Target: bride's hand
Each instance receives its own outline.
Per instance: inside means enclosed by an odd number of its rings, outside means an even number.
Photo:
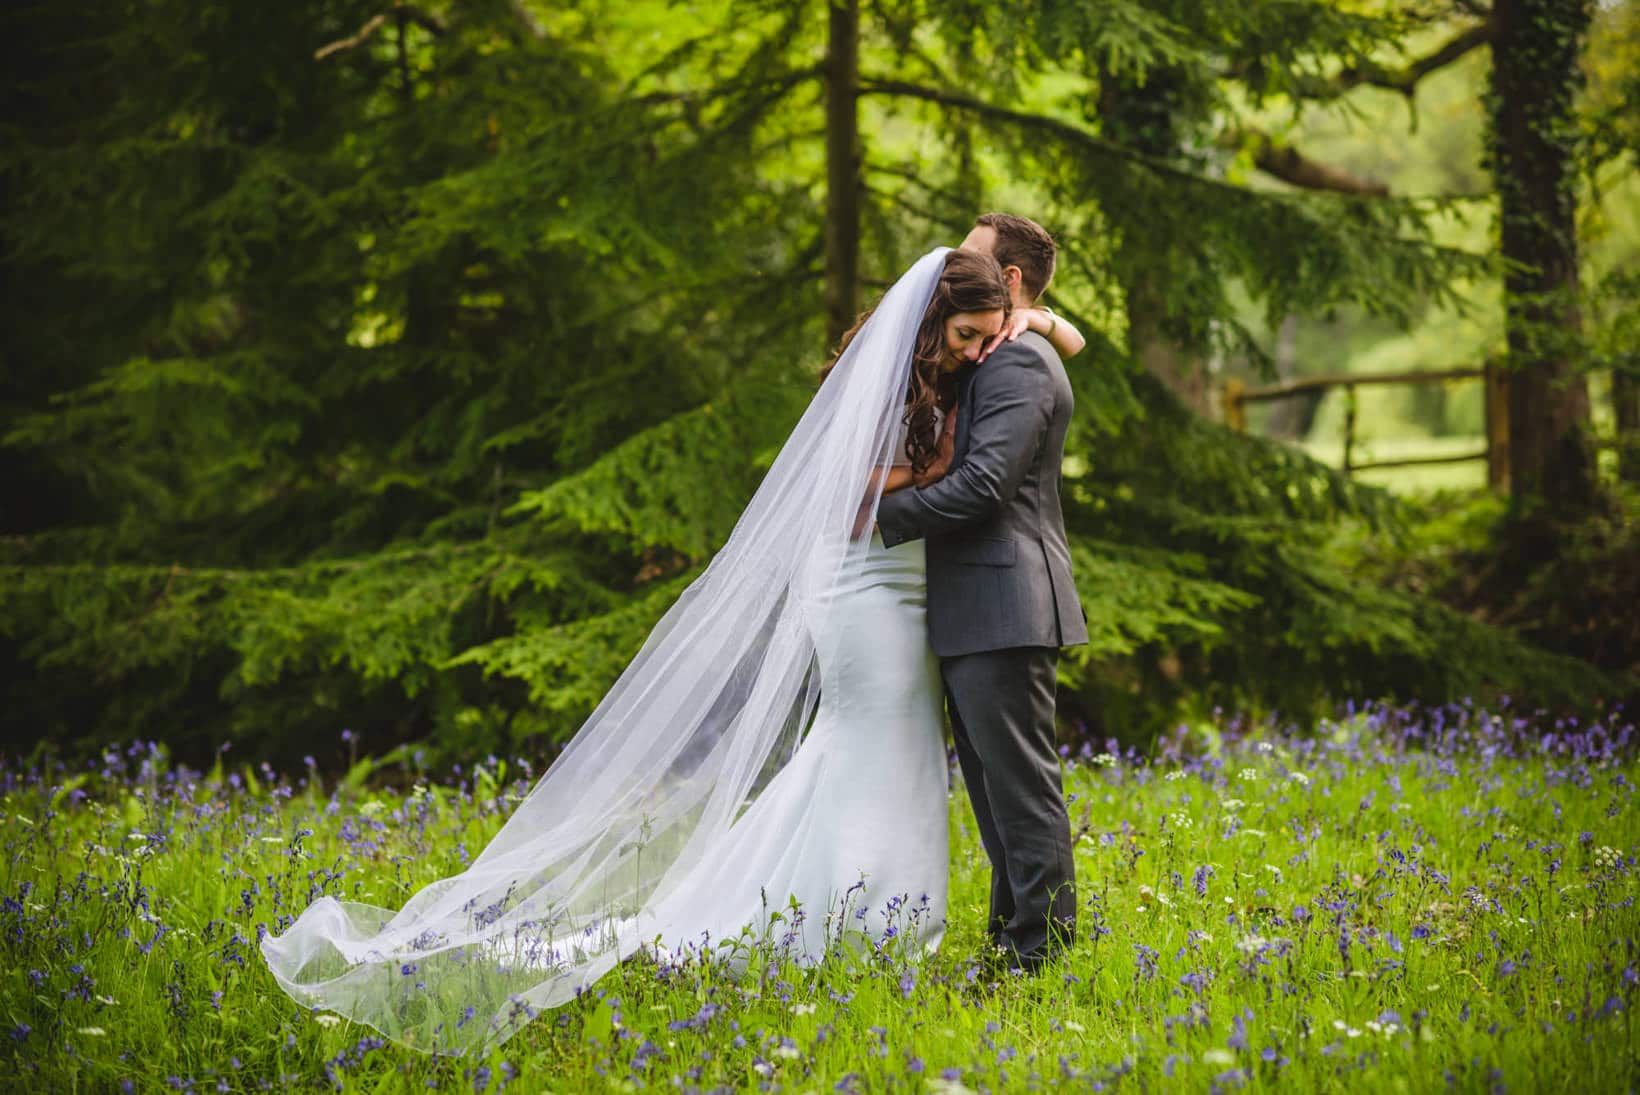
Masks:
[[[949,469],[952,461],[954,449],[954,434],[957,415],[957,409],[954,404],[945,416],[933,459],[920,475],[913,476],[914,486],[925,487],[943,478]]]

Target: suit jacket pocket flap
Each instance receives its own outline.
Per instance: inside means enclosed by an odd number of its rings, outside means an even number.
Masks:
[[[1010,567],[1016,563],[1016,545],[1014,541],[998,539],[973,539],[952,545],[949,558],[958,564]]]

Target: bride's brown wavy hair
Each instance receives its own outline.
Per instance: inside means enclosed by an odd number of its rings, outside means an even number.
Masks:
[[[1012,307],[1001,267],[991,255],[955,248],[946,255],[945,266],[920,323],[915,341],[903,423],[907,428],[906,449],[914,473],[920,475],[932,461],[938,443],[939,423],[934,410],[949,412],[955,402],[956,388],[955,375],[940,368],[945,357],[944,324],[952,315],[1002,310],[1006,318]],[[875,308],[863,312],[853,326],[843,335],[821,375],[823,381]]]

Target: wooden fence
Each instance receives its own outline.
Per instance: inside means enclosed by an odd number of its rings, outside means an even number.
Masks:
[[[1298,378],[1267,385],[1249,386],[1238,379],[1229,379],[1224,388],[1225,423],[1237,430],[1246,430],[1246,404],[1288,398],[1303,392],[1343,387],[1346,395],[1343,443],[1342,467],[1346,474],[1370,469],[1486,460],[1489,484],[1500,489],[1505,485],[1507,470],[1507,417],[1505,389],[1499,372],[1488,366],[1440,370],[1358,374],[1335,374]],[[1452,455],[1407,458],[1357,463],[1354,459],[1356,420],[1356,390],[1359,386],[1393,384],[1429,384],[1476,380],[1485,382],[1485,447],[1477,452]]]

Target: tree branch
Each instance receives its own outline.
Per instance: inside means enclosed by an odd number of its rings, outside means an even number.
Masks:
[[[1228,130],[1218,141],[1221,147],[1236,149],[1251,145],[1255,165],[1264,172],[1291,185],[1305,189],[1333,191],[1356,195],[1385,196],[1389,194],[1389,187],[1378,180],[1356,176],[1340,168],[1310,159],[1291,146],[1279,144],[1267,134],[1256,129]]]
[[[1455,62],[1474,50],[1490,43],[1495,34],[1492,23],[1488,20],[1461,31],[1433,52],[1400,68],[1392,68],[1372,62],[1344,69],[1331,78],[1300,82],[1294,92],[1301,97],[1323,99],[1336,98],[1359,86],[1365,85],[1378,87],[1411,97],[1422,77]]]
[[[435,17],[410,5],[396,4],[392,11],[377,14],[370,19],[351,37],[336,40],[318,49],[313,56],[316,61],[321,61],[336,53],[354,49],[364,44],[390,20],[398,19],[415,23],[435,36],[442,36],[448,30],[444,23]]]
[[[950,92],[898,80],[863,79],[859,83],[859,95],[880,95],[912,98],[952,107],[1020,126],[1049,132],[1091,151],[1125,160],[1152,163],[1140,154],[1070,123],[1044,115],[1026,113],[986,102],[961,93]],[[1153,164],[1171,173],[1185,174],[1165,165]]]
[[[895,80],[861,79],[860,95],[870,94],[911,98],[948,106],[1023,128],[1047,133],[1088,152],[1118,160],[1160,176],[1171,178],[1193,187],[1233,194],[1243,199],[1254,195],[1246,188],[1230,182],[1200,175],[1104,138],[1071,123],[1043,115],[1021,112],[979,100],[967,95]],[[1303,189],[1330,191],[1354,196],[1391,197],[1388,187],[1374,180],[1357,178],[1342,170],[1311,160],[1292,149],[1279,148],[1267,135],[1258,134],[1265,148],[1255,148],[1255,161],[1261,170]],[[1224,140],[1232,147],[1240,148],[1242,138],[1239,134]]]
[[[627,105],[651,106],[669,104],[702,105],[730,98],[742,92],[756,90],[763,91],[768,90],[785,91],[806,80],[824,75],[824,64],[817,62],[803,68],[791,70],[775,76],[723,83],[704,89],[650,92],[632,96],[622,102]]]

